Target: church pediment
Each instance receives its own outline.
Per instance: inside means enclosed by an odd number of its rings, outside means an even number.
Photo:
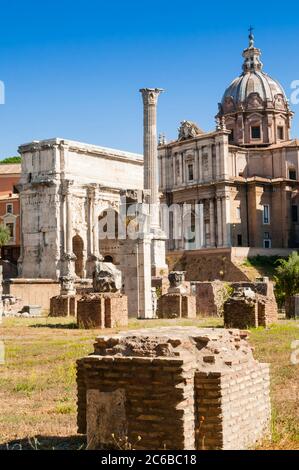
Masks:
[[[184,120],[180,123],[180,127],[178,129],[179,134],[178,135],[178,139],[179,141],[184,140],[195,138],[197,136],[203,134],[203,131],[193,122]]]

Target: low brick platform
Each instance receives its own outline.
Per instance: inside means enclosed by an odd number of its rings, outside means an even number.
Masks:
[[[75,316],[76,314],[76,298],[75,296],[63,295],[57,295],[59,296],[55,296],[50,299],[50,309],[49,316],[54,317],[58,317],[62,316],[64,317],[71,316]]]
[[[103,294],[97,293],[87,294],[77,301],[77,321],[78,327],[87,329],[92,328],[113,328],[119,326],[128,326],[128,307],[127,296],[117,293],[107,293]]]
[[[247,333],[236,330],[214,329],[201,329],[193,327],[143,329],[111,336],[99,336],[96,340],[94,353],[77,361],[78,411],[78,433],[87,434],[88,449],[114,449],[125,436],[135,449],[197,450],[234,449],[244,449],[252,446],[265,435],[269,433],[270,415],[269,380],[269,366],[255,360],[247,340]]]

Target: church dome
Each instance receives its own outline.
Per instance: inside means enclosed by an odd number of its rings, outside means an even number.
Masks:
[[[250,27],[249,45],[243,52],[243,70],[240,76],[234,79],[225,91],[219,106],[219,111],[216,117],[218,122],[222,122],[226,129],[230,131],[229,138],[229,142],[237,145],[262,146],[274,144],[283,141],[289,140],[291,120],[293,114],[289,107],[287,98],[282,86],[262,70],[263,65],[260,59],[261,53],[260,49],[256,48],[254,44],[254,36]]]
[[[249,70],[233,80],[229,87],[225,91],[222,100],[222,105],[224,105],[226,99],[231,97],[234,101],[235,105],[245,102],[252,93],[257,93],[263,102],[268,101],[274,102],[277,96],[280,95],[286,100],[286,95],[281,85],[264,72],[257,70]]]

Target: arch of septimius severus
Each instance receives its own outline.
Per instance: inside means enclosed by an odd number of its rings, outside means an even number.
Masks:
[[[72,292],[74,287],[73,279],[78,283],[91,278],[97,261],[103,259],[115,263],[122,272],[124,292],[128,295],[129,313],[143,317],[152,317],[151,276],[162,274],[167,270],[165,259],[165,236],[160,228],[156,120],[156,110],[157,100],[161,90],[157,89],[141,89],[144,106],[144,156],[136,154],[60,139],[37,141],[20,146],[19,150],[22,156],[22,173],[19,186],[21,210],[21,253],[19,261],[19,277],[27,279],[37,278],[62,280],[64,291]],[[142,203],[150,208],[150,231],[137,240],[125,238],[99,239],[99,225],[104,214],[112,210],[117,214],[125,207]]]

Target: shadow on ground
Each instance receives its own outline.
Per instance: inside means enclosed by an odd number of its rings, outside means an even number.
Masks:
[[[37,324],[29,325],[30,328],[43,328],[62,329],[78,329],[78,327],[76,323],[71,323],[67,324],[59,323],[55,324],[47,323],[42,324],[41,322],[41,324]]]
[[[13,440],[6,443],[0,444],[0,450],[85,450],[86,445],[86,441],[85,436],[79,436],[75,435],[73,436],[40,436],[30,437],[19,440]]]

